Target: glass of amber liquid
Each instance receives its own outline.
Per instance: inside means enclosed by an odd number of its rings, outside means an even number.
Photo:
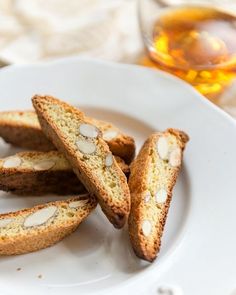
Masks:
[[[234,0],[228,1],[223,1],[225,6],[223,8],[220,4],[210,1],[181,1],[180,3],[173,5],[166,0],[139,0],[139,13],[140,25],[147,54],[140,63],[147,66],[156,67],[175,75],[188,82],[204,95],[215,102],[225,90],[236,78],[236,3]],[[234,1],[235,7],[230,6]]]

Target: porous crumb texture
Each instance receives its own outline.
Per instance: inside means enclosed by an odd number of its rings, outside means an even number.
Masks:
[[[163,133],[159,132],[152,135],[147,139],[135,161],[131,165],[131,171],[129,181],[129,185],[131,196],[131,210],[129,218],[129,232],[132,245],[137,256],[150,262],[155,259],[160,249],[162,235],[172,195],[172,191],[176,181],[180,168],[183,152],[185,145],[188,140],[188,136],[183,132],[173,129],[169,129]]]
[[[64,156],[58,151],[43,152],[35,151],[29,152],[22,152],[6,158],[0,159],[0,190],[9,191],[22,195],[39,195],[45,193],[55,193],[63,195],[68,194],[78,194],[86,191],[84,185],[82,184],[74,173],[71,166]],[[115,157],[118,164],[124,173],[128,176],[129,172],[129,167],[120,157]],[[6,168],[5,165],[9,165]]]
[[[36,110],[42,128],[44,132],[51,140],[55,145],[65,156],[72,166],[74,171],[78,177],[85,186],[89,192],[96,195],[105,214],[115,227],[119,228],[123,226],[129,213],[130,205],[130,196],[126,178],[114,158],[111,166],[106,167],[106,158],[110,151],[108,146],[102,138],[103,137],[99,129],[96,136],[86,136],[82,133],[80,128],[85,124],[92,124],[86,118],[83,113],[77,109],[50,96],[35,96],[33,99],[33,104]]]
[[[55,149],[55,147],[47,138],[42,131],[36,113],[33,111],[12,111],[8,112],[0,112],[0,135],[5,141],[14,145],[29,149],[43,151],[50,151]],[[104,140],[108,143],[110,149],[113,154],[122,158],[128,163],[130,163],[134,156],[135,152],[135,143],[133,138],[123,133],[117,128],[113,125],[109,123],[91,118],[87,117],[86,120],[100,129],[104,136]]]
[[[0,214],[0,255],[10,255],[21,254],[36,251],[50,246],[56,243],[75,230],[78,226],[89,214],[96,206],[97,202],[95,198],[89,195],[84,195],[79,197],[70,199],[63,201],[58,201],[36,206],[35,207],[5,214]],[[52,216],[48,216],[47,220],[41,224],[29,226],[30,218],[34,217],[45,209],[48,210],[53,209],[53,213]]]

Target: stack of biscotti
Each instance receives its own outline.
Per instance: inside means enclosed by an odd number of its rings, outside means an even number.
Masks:
[[[36,113],[33,111],[11,111],[7,112],[0,112],[0,135],[6,142],[19,147],[36,151],[51,151],[56,149],[52,142],[46,137],[42,130],[37,117]],[[113,124],[92,118],[88,117],[85,119],[91,124],[97,127],[102,133],[103,138],[107,143],[111,151],[114,155],[124,159],[127,164],[131,162],[135,154],[135,143],[133,138],[125,134],[115,126]]]
[[[65,157],[69,162],[74,172],[88,191],[90,193],[96,196],[103,211],[111,223],[117,228],[123,227],[128,217],[130,208],[130,195],[126,177],[120,168],[103,137],[102,131],[97,126],[93,125],[89,119],[78,109],[68,104],[49,96],[36,96],[32,100],[42,129],[44,133],[54,145]]]
[[[61,195],[78,194],[86,192],[84,185],[82,184],[74,173],[69,163],[63,155],[57,151],[44,152],[34,151],[28,152],[21,152],[6,158],[0,159],[0,190],[14,193],[18,195],[38,195],[52,193]],[[128,177],[129,173],[129,167],[122,159],[117,156],[114,157],[124,174]]]
[[[184,132],[174,129],[168,129],[163,132],[157,132],[149,136],[135,160],[132,162],[135,152],[135,143],[133,138],[123,133],[112,124],[87,117],[81,110],[53,97],[35,95],[32,100],[36,112],[30,111],[19,112],[15,111],[0,113],[0,135],[6,142],[21,147],[35,150],[30,152],[22,152],[0,160],[0,189],[23,195],[53,193],[62,194],[87,193],[78,200],[71,199],[64,201],[63,205],[59,202],[51,203],[17,212],[0,215],[0,255],[6,255],[24,253],[37,250],[48,246],[58,241],[76,228],[83,218],[72,210],[76,204],[82,204],[78,208],[87,212],[84,217],[88,215],[98,202],[109,221],[117,228],[123,228],[127,220],[131,244],[137,256],[150,262],[155,259],[160,249],[161,240],[172,196],[172,192],[182,163],[183,153],[188,137]],[[27,234],[29,247],[25,245],[23,238]],[[33,244],[33,239],[40,241],[38,248]],[[73,225],[68,225],[72,213]],[[56,235],[56,228],[60,228],[60,234]],[[39,221],[34,222],[36,214]],[[61,207],[65,215],[61,215]],[[50,228],[54,225],[55,232]]]
[[[98,143],[94,164],[89,172],[94,174],[90,186],[96,184],[97,189],[87,194],[87,185],[77,177],[73,170],[71,163],[63,152],[58,151],[53,139],[46,137],[39,123],[36,113],[32,111],[25,111],[21,112],[15,111],[0,113],[0,134],[5,141],[13,145],[34,150],[32,151],[22,152],[0,159],[0,189],[22,195],[41,195],[47,193],[66,194],[86,194],[63,201],[53,202],[14,212],[0,214],[0,255],[7,255],[20,254],[35,251],[55,244],[77,228],[80,223],[96,206],[98,199],[102,208],[115,227],[122,228],[127,219],[130,205],[129,191],[126,178],[129,174],[129,168],[127,164],[133,159],[135,151],[135,144],[133,138],[124,134],[112,124],[86,117],[78,110],[69,106],[80,117],[74,116],[75,123],[81,122],[79,126],[81,134],[77,140],[81,140],[82,135],[85,139],[90,138],[89,132],[93,133],[91,138]],[[86,154],[86,145],[82,144],[82,155],[80,163],[85,164],[91,153]],[[97,166],[97,157],[105,157],[103,165]],[[78,130],[72,130],[72,134]]]

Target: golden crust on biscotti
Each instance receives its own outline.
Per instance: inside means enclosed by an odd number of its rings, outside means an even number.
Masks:
[[[55,146],[53,145],[43,133],[36,114],[34,111],[12,111],[8,112],[0,112],[0,135],[6,142],[23,148],[35,150],[40,151],[48,151],[55,150]],[[92,124],[96,126],[103,132],[104,138],[113,154],[122,158],[128,163],[132,162],[135,152],[135,143],[133,138],[125,134],[113,125],[107,122],[102,121],[91,118],[86,118]]]
[[[34,111],[12,111],[8,112],[0,112],[0,135],[6,142],[19,147],[36,150],[43,151],[48,151],[55,150],[55,148],[51,142],[46,138],[42,131],[40,126],[36,115]]]
[[[172,191],[177,179],[182,161],[183,151],[189,138],[184,132],[174,129],[169,129],[164,132],[153,133],[146,141],[136,159],[131,165],[130,170],[129,186],[131,195],[131,209],[129,217],[129,233],[132,246],[137,256],[150,262],[155,259],[160,249],[161,243],[161,239],[164,227],[172,196]]]
[[[117,228],[123,227],[127,219],[130,208],[130,196],[126,178],[111,153],[108,146],[101,136],[101,132],[94,126],[89,123],[83,113],[77,109],[59,100],[49,96],[36,96],[32,100],[38,116],[42,129],[47,136],[64,155],[70,163],[75,173],[89,192],[97,197],[103,211],[112,224]]]
[[[0,214],[0,255],[13,255],[27,253],[39,250],[53,245],[74,231],[96,206],[97,202],[95,198],[87,194],[85,195],[63,201],[52,202],[36,206],[35,207],[5,214]],[[47,217],[43,223],[42,211],[46,209],[47,211]],[[40,218],[39,214],[41,214],[41,225],[38,218]]]
[[[20,195],[39,195],[47,193],[54,193],[62,195],[75,194],[86,192],[84,185],[82,184],[74,173],[69,163],[61,153],[57,151],[44,152],[34,151],[30,151],[28,152],[21,152],[6,158],[0,159],[0,190],[11,192]],[[120,157],[115,157],[118,164],[123,172],[128,176],[129,172],[129,167]],[[9,159],[11,163],[9,168]],[[8,164],[6,168],[4,164]],[[16,164],[14,166],[14,160]]]

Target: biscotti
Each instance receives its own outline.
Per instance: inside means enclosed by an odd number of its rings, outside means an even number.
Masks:
[[[51,142],[46,138],[41,129],[38,121],[35,112],[31,111],[12,111],[8,112],[0,112],[0,135],[6,142],[18,147],[35,150],[44,151],[48,151],[55,150],[55,148]]]
[[[76,175],[84,185],[89,192],[97,197],[103,211],[112,224],[117,228],[123,227],[127,219],[130,208],[130,196],[126,178],[117,163],[109,149],[108,145],[104,141],[98,128],[90,123],[81,111],[59,100],[49,96],[36,96],[32,100],[35,109],[37,113],[40,124],[44,133],[53,143],[57,148],[67,159],[70,163]]]
[[[188,136],[183,132],[173,129],[169,129],[164,132],[159,132],[151,135],[144,144],[140,152],[135,160],[131,165],[130,170],[129,186],[131,195],[131,209],[129,219],[129,233],[131,242],[134,250],[137,256],[150,262],[155,259],[160,249],[162,235],[172,195],[172,191],[179,173],[182,160],[183,151],[188,140]]]
[[[133,138],[127,135],[122,132],[116,127],[110,123],[103,121],[94,119],[94,118],[87,117],[87,119],[89,123],[98,127],[102,133],[102,136],[104,140],[105,140],[109,147],[111,152],[115,155],[123,159],[127,164],[131,163],[135,155],[135,142]]]
[[[36,113],[33,111],[12,111],[8,112],[0,112],[0,135],[6,142],[23,148],[41,151],[48,151],[55,150],[55,146],[48,139],[44,134],[41,129]],[[109,123],[91,118],[87,118],[88,122],[94,125],[101,130],[104,139],[108,144],[110,149],[113,154],[122,158],[128,163],[130,163],[134,156],[135,152],[135,143],[133,138],[123,133],[117,128],[113,125]]]
[[[31,208],[4,214],[0,214],[0,255],[13,255],[26,253],[36,251],[50,246],[58,242],[75,230],[79,225],[90,213],[96,206],[97,202],[95,198],[88,195],[83,196],[62,201],[51,202]]]
[[[41,195],[47,193],[54,193],[62,195],[77,194],[87,191],[74,173],[69,163],[62,154],[57,151],[43,152],[35,151],[29,152],[22,152],[6,158],[0,159],[0,190],[7,191],[22,195]],[[115,157],[118,164],[127,177],[129,173],[129,167],[120,157]]]

